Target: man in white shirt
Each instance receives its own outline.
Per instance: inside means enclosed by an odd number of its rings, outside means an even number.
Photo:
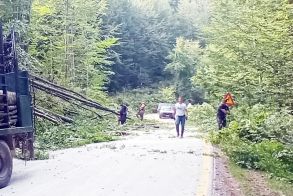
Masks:
[[[181,138],[183,138],[185,122],[187,118],[187,107],[185,103],[184,102],[183,97],[179,97],[178,100],[179,101],[175,104],[174,111],[175,123],[176,127],[177,137],[179,137],[179,127],[181,123],[181,135],[180,133]]]

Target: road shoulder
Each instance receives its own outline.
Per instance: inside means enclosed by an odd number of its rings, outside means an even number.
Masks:
[[[251,170],[244,169],[229,161],[228,157],[217,148],[214,148],[214,154],[216,154],[214,161],[214,168],[213,191],[213,196],[257,196],[255,195],[264,196],[292,196],[292,192],[289,193],[292,187],[284,191],[284,188],[279,188],[280,181],[269,179],[267,175],[262,172]],[[285,186],[284,183],[283,181],[283,186]]]
[[[214,161],[214,167],[213,192],[213,196],[227,196],[225,195],[234,196],[244,196],[240,186],[240,183],[234,178],[229,170],[229,163],[228,159],[219,149],[215,148],[214,149],[214,154],[215,152]]]

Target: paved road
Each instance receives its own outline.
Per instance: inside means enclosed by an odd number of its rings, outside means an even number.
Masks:
[[[50,160],[28,162],[25,166],[23,161],[18,160],[14,160],[14,170],[10,185],[0,191],[0,196],[92,196],[195,196],[211,195],[212,164],[211,147],[198,137],[195,132],[188,131],[183,139],[174,137],[175,133],[174,128],[150,128],[138,131],[122,140],[114,142],[96,144],[88,145],[83,147],[58,151],[51,154]],[[164,122],[173,122],[168,120],[161,120],[158,124],[162,126]]]

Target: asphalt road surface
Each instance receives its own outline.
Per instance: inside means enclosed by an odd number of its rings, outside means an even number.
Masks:
[[[122,140],[107,143],[93,144],[82,147],[52,152],[49,160],[27,162],[26,166],[23,161],[18,160],[14,160],[14,167],[11,182],[9,186],[0,190],[0,196],[205,196],[212,195],[212,191],[213,159],[211,155],[212,150],[211,146],[198,137],[197,133],[189,127],[183,140],[175,137],[175,131],[172,125],[174,121],[165,119],[158,122],[159,128],[147,128],[143,130],[133,131],[131,135],[126,137]],[[169,123],[169,127],[163,126],[162,123]],[[148,118],[156,118],[156,116],[148,116]]]

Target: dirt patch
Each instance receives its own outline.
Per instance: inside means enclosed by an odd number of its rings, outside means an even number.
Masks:
[[[241,178],[237,177],[237,180],[230,171],[228,158],[218,149],[214,150],[219,156],[215,157],[214,167],[215,171],[214,179],[213,190],[215,196],[251,196],[282,196],[283,194],[275,191],[270,188],[267,181],[267,177],[260,172],[251,170],[245,170],[239,169],[237,176],[241,174]]]
[[[252,194],[250,195],[268,196],[281,196],[282,194],[277,192],[270,189],[267,183],[266,177],[262,174],[258,172],[254,171],[248,171],[247,174],[248,179],[250,182],[251,186],[251,190]]]
[[[213,195],[216,196],[244,196],[243,192],[241,190],[240,185],[236,180],[231,174],[229,171],[228,164],[228,159],[222,153],[218,152],[216,153],[220,156],[215,156],[214,166],[215,172],[214,176]]]

